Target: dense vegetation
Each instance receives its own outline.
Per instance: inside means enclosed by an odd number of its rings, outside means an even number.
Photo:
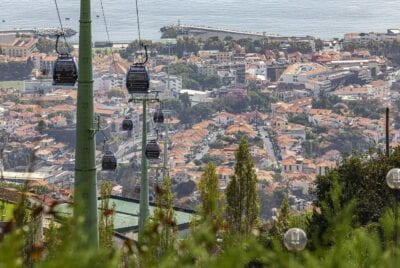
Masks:
[[[43,243],[34,243],[35,219],[40,210],[36,209],[32,210],[27,209],[27,200],[23,199],[15,211],[15,222],[6,226],[0,238],[0,267],[7,267],[67,267],[253,267],[396,267],[400,261],[400,249],[398,244],[400,233],[400,226],[398,219],[400,193],[389,189],[385,182],[385,176],[391,168],[400,166],[400,149],[396,149],[388,158],[385,154],[372,151],[365,155],[354,154],[344,159],[341,165],[327,175],[318,177],[315,185],[316,209],[311,213],[296,215],[290,211],[288,198],[284,196],[277,222],[261,223],[257,217],[259,203],[256,191],[254,168],[246,139],[242,140],[236,155],[235,174],[228,186],[225,195],[218,190],[218,180],[213,163],[208,164],[199,184],[201,200],[198,215],[193,218],[190,235],[182,240],[177,240],[177,229],[172,204],[171,182],[167,178],[157,190],[157,208],[151,218],[145,231],[138,243],[126,241],[117,248],[110,243],[112,223],[113,207],[107,201],[111,188],[105,184],[102,188],[102,214],[100,218],[100,249],[91,249],[84,246],[87,238],[80,228],[81,224],[79,219],[66,220],[59,228],[52,222]],[[283,246],[282,237],[285,230],[295,226],[306,230],[309,240],[306,250],[299,253],[288,252]]]
[[[175,75],[180,75],[182,78],[182,88],[188,88],[196,90],[209,90],[213,88],[217,88],[220,87],[220,84],[218,76],[214,75],[207,76],[200,73],[196,65],[188,65],[181,63],[178,63],[169,65],[169,70],[170,74]],[[164,71],[168,71],[165,68]]]
[[[173,110],[178,116],[182,123],[188,126],[206,119],[210,119],[217,112],[225,111],[236,114],[244,112],[257,110],[261,112],[268,112],[271,108],[271,103],[275,102],[275,99],[264,93],[252,90],[247,93],[243,92],[231,92],[209,103],[200,103],[192,105],[188,93],[180,94],[179,99],[170,99],[163,102],[164,109]]]
[[[28,59],[27,62],[18,62],[14,61],[6,62],[0,62],[0,81],[6,81],[23,80],[28,79],[31,74],[32,71],[34,66],[32,60]]]
[[[382,56],[386,57],[390,60],[397,65],[399,65],[400,63],[400,43],[396,40],[392,41],[394,42],[384,41],[373,41],[357,43],[353,42],[349,43],[344,43],[343,48],[344,52],[345,51],[353,52],[356,49],[368,49],[372,56],[373,55]]]
[[[177,43],[173,45],[164,44],[160,42],[154,42],[150,40],[142,40],[143,45],[147,46],[149,50],[157,51],[158,53],[175,55],[181,58],[188,55],[195,54],[200,50],[206,50],[233,51],[234,49],[239,47],[244,48],[247,53],[263,53],[267,50],[271,50],[277,53],[280,49],[285,48],[288,53],[296,52],[298,51],[302,53],[308,53],[312,52],[312,48],[309,42],[290,42],[286,43],[276,42],[267,42],[263,40],[255,40],[250,38],[246,38],[235,40],[229,35],[222,40],[215,36],[216,37],[211,37],[205,40],[198,40],[192,37],[177,38]],[[128,59],[130,57],[136,52],[141,49],[137,40],[129,45],[125,50],[121,52],[121,56]],[[164,33],[163,38],[176,38],[177,34],[172,31]],[[323,42],[319,39],[315,39],[315,46],[318,51],[323,48]]]
[[[46,38],[40,38],[36,44],[36,48],[40,51],[38,52],[49,54],[55,52],[56,46],[56,42],[53,40]],[[64,52],[68,51],[71,52],[74,50],[73,46],[72,46],[68,44],[68,47],[67,45],[64,41],[60,40],[59,43],[59,52]]]

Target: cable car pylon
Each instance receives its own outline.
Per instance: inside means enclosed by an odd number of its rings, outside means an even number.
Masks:
[[[86,236],[83,247],[95,249],[99,247],[97,211],[97,194],[96,190],[97,184],[96,178],[95,137],[97,130],[95,126],[93,95],[92,45],[91,16],[91,0],[80,0],[80,19],[79,42],[79,68],[77,98],[77,112],[76,135],[75,166],[74,197],[74,218],[79,221],[83,219],[83,232]]]
[[[141,173],[140,192],[139,225],[139,241],[140,241],[147,222],[149,218],[149,192],[148,169],[148,160],[146,156],[146,148],[148,148],[147,137],[147,103],[160,102],[157,92],[155,96],[152,96],[152,94],[146,94],[142,96],[138,96],[132,93],[132,98],[128,101],[136,103],[142,102],[143,111],[142,122],[142,144],[141,167]]]

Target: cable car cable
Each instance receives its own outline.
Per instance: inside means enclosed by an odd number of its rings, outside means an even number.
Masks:
[[[149,92],[150,79],[148,71],[145,65],[148,59],[147,47],[143,45],[141,39],[140,24],[140,20],[138,4],[138,0],[135,0],[136,5],[136,9],[137,21],[138,31],[139,43],[140,47],[144,47],[145,53],[145,61],[141,62],[137,62],[131,65],[126,76],[126,87],[129,94],[137,94],[135,93],[144,94],[148,94]]]
[[[65,35],[63,26],[61,17],[60,12],[58,5],[57,0],[54,0],[55,5],[58,17],[61,30],[61,34],[64,38],[65,43],[67,48],[67,52],[69,55],[70,51],[70,48]]]
[[[137,23],[138,33],[138,38],[140,47],[142,45],[141,43],[141,39],[140,24],[139,11],[138,4],[138,0],[135,0],[136,8]]]
[[[145,51],[146,60],[142,63],[143,64],[147,63],[148,59],[147,47],[142,43],[141,38],[141,34],[140,19],[138,3],[138,0],[135,0],[136,12],[137,23],[138,35],[139,47],[144,47]]]
[[[117,67],[114,55],[112,48],[108,26],[105,13],[103,2],[104,1],[100,0],[101,8],[102,10],[103,20],[105,27],[107,37],[108,41],[108,42],[111,46],[112,60],[116,74],[117,72]]]

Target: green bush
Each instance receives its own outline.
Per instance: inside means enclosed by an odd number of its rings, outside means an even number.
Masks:
[[[229,232],[228,222],[221,217],[211,217],[203,221],[196,215],[191,224],[191,233],[188,237],[178,240],[168,230],[177,230],[171,211],[173,197],[169,190],[171,186],[168,182],[158,191],[169,194],[158,200],[160,208],[152,219],[148,228],[140,242],[126,241],[110,249],[108,244],[99,248],[88,247],[87,237],[82,228],[82,219],[67,219],[59,228],[52,222],[43,240],[34,241],[35,219],[42,208],[29,208],[25,197],[15,210],[15,222],[6,224],[0,235],[0,267],[286,267],[398,267],[400,263],[400,219],[399,194],[388,189],[385,183],[385,175],[389,169],[400,166],[400,152],[398,148],[390,157],[374,152],[368,155],[353,155],[345,159],[341,165],[326,176],[319,177],[316,183],[317,206],[311,217],[307,214],[296,215],[290,211],[285,197],[277,222],[258,224],[249,232]],[[286,250],[282,242],[282,234],[290,227],[300,227],[306,230],[309,239],[307,247],[303,252],[294,253]],[[218,207],[218,215],[224,215],[223,201]],[[208,188],[203,188],[203,192],[208,194]],[[202,186],[208,187],[208,182]]]

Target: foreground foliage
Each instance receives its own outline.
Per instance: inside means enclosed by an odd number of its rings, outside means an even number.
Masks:
[[[23,200],[16,211],[15,222],[6,223],[0,238],[0,267],[319,267],[400,267],[400,244],[399,194],[388,189],[385,184],[385,176],[388,170],[400,165],[400,150],[396,149],[389,158],[378,152],[372,152],[367,155],[353,155],[345,159],[339,167],[326,176],[320,176],[316,182],[317,209],[311,214],[295,215],[291,213],[285,196],[280,213],[275,223],[252,224],[250,228],[235,228],[236,232],[230,232],[231,226],[230,217],[226,216],[220,194],[216,190],[215,166],[209,164],[201,180],[201,194],[204,199],[199,211],[200,215],[194,218],[190,235],[181,239],[176,239],[177,230],[172,205],[173,196],[170,191],[171,183],[169,179],[165,180],[158,190],[157,208],[149,223],[148,228],[139,243],[128,240],[111,247],[106,238],[99,249],[90,249],[84,246],[87,238],[81,228],[82,219],[69,220],[59,227],[53,222],[43,240],[34,238],[37,230],[34,223],[40,209],[27,210]],[[283,246],[282,235],[290,227],[299,227],[306,230],[309,240],[306,250],[299,253],[288,252]],[[244,140],[236,156],[244,162],[236,167],[248,172],[242,173],[237,170],[235,176],[247,178],[251,185],[252,171],[251,161],[246,158],[246,144]],[[110,213],[110,207],[104,203],[104,212]],[[107,186],[103,186],[104,195],[108,195]],[[233,202],[228,202],[228,206],[232,206]]]

